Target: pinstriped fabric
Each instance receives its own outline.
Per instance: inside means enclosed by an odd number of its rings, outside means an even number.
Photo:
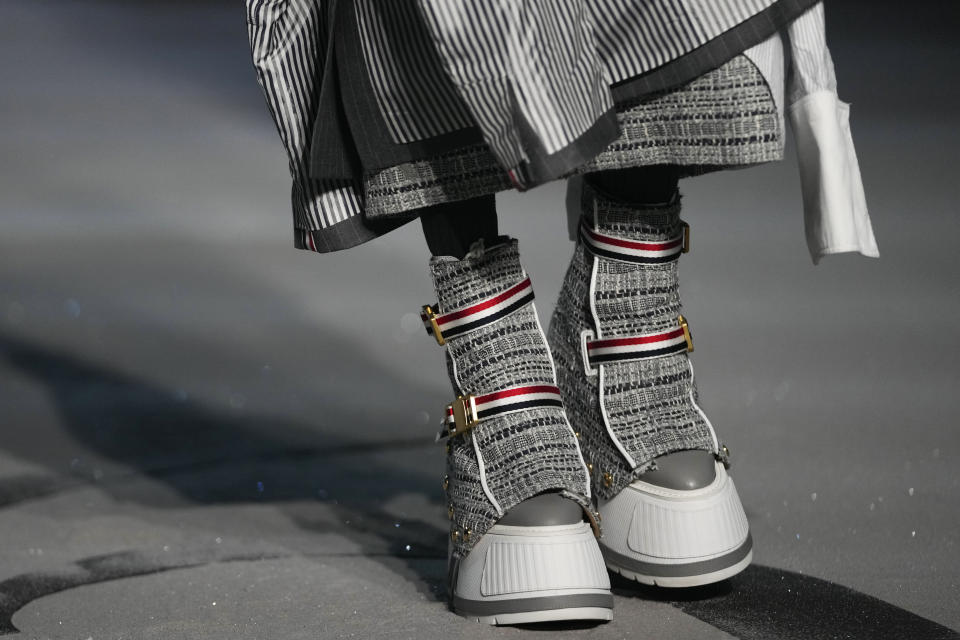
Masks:
[[[437,44],[447,72],[483,130],[487,141],[502,166],[512,167],[527,159],[521,135],[516,129],[514,108],[542,141],[547,153],[555,153],[586,132],[596,119],[613,105],[606,85],[626,80],[677,58],[773,4],[774,0],[728,0],[724,2],[691,0],[607,0],[603,3],[580,0],[538,0],[522,3],[508,1],[468,0],[458,1],[418,0],[435,43],[425,38],[401,38],[401,30],[415,20],[410,15],[383,25],[373,36],[404,43],[405,56],[430,57],[429,49]],[[435,115],[419,133],[418,138],[454,130],[437,126],[442,110],[428,98],[417,111]],[[374,85],[380,101],[401,90],[397,87],[409,80],[401,75],[385,74]],[[373,54],[391,50],[368,46],[367,65],[377,69],[391,69],[393,61]],[[397,4],[364,0],[364,7],[388,7],[399,14],[406,3]],[[403,118],[388,112],[393,129],[400,130]]]
[[[686,0],[685,4],[687,9],[699,22],[704,36],[709,39],[723,32],[744,19],[744,16],[750,16],[773,3],[768,0],[727,0],[721,3],[714,0]]]
[[[787,103],[792,104],[808,93],[825,89],[836,92],[836,77],[832,58],[824,42],[825,25],[824,8],[821,2],[789,24],[787,32],[791,45],[792,63],[796,71],[790,75],[790,81],[787,87]]]
[[[334,6],[344,5],[359,26],[361,45],[376,104],[392,136],[399,142],[429,140],[467,128],[480,131],[500,171],[515,173],[519,187],[557,177],[555,166],[568,172],[584,158],[536,165],[554,151],[561,154],[582,145],[591,158],[611,133],[597,129],[599,123],[611,124],[612,95],[635,84],[640,96],[652,70],[693,59],[724,39],[718,50],[729,53],[741,40],[740,26],[749,40],[753,18],[762,17],[767,29],[786,24],[808,0],[536,0],[520,3],[496,0],[245,0],[254,67],[288,156],[293,185],[291,191],[296,247],[329,252],[358,244],[395,228],[367,224],[363,177],[358,174],[351,180],[319,180],[309,177],[309,148],[330,66],[326,58]],[[793,29],[798,39],[809,42],[811,55],[797,66],[818,84],[833,85],[833,71],[823,41],[821,4],[801,28]],[[401,206],[415,208],[421,200],[417,197],[394,198]],[[444,185],[445,193],[461,195],[475,190]],[[483,184],[504,184],[502,177],[482,177]]]
[[[596,46],[585,9],[580,1],[533,0],[522,4],[508,1],[468,0],[457,2],[436,2],[420,0],[422,12],[450,76],[482,129],[486,141],[503,167],[513,167],[528,159],[516,119],[520,117],[542,142],[547,154],[556,152],[584,133],[603,113],[612,107],[612,100],[596,54]]]
[[[476,15],[482,15],[482,6],[466,6],[462,3],[439,3],[423,10],[425,21],[435,34],[447,29],[447,36],[438,40],[437,45],[442,57],[450,59],[444,68],[459,72],[460,78],[453,80],[467,104],[471,106],[472,115],[483,131],[486,142],[493,150],[499,150],[498,157],[505,166],[513,167],[523,159],[520,154],[515,153],[521,146],[518,132],[512,127],[507,126],[513,104],[507,79],[507,62],[494,37],[497,29],[487,21],[476,21]]]
[[[618,82],[653,69],[690,51],[773,4],[773,0],[729,0],[722,2],[711,0],[611,0],[601,3],[591,3],[599,50],[613,82]]]
[[[395,142],[405,143],[472,126],[469,112],[444,72],[435,48],[430,43],[430,35],[423,24],[413,0],[392,0],[388,2],[376,2],[372,0],[358,0],[355,5],[357,21],[368,75],[385,121]]]
[[[291,197],[295,226],[302,229],[321,229],[332,226],[360,213],[362,205],[349,181],[324,181],[312,179],[308,173],[309,132],[319,97],[318,69],[323,65],[324,35],[327,30],[327,16],[322,4],[314,2],[278,2],[274,0],[250,0],[247,4],[247,22],[254,66],[268,106],[288,155],[290,170],[293,180]]]
[[[768,86],[772,97],[776,105],[780,130],[784,132],[784,115],[785,111],[784,90],[785,77],[784,62],[784,45],[783,40],[779,34],[775,35],[744,51],[743,55],[753,63]]]

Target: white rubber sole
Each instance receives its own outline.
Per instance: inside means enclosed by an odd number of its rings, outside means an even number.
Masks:
[[[612,620],[613,597],[610,591],[609,577],[602,554],[589,524],[582,522],[577,524],[549,526],[515,526],[495,525],[477,543],[467,556],[458,560],[452,568],[456,575],[452,602],[454,611],[461,616],[488,624],[497,625],[576,620]]]
[[[611,621],[613,617],[612,609],[599,607],[581,607],[555,610],[517,613],[475,617],[471,616],[465,616],[482,623],[492,625],[514,625],[547,622],[580,620]]]
[[[599,543],[607,568],[613,572],[643,584],[678,588],[700,586],[725,580],[743,571],[752,561],[752,541],[747,520],[732,480],[718,462],[715,480],[708,486],[694,490],[671,489],[636,481],[611,500],[601,504],[599,508],[604,524],[604,537]]]

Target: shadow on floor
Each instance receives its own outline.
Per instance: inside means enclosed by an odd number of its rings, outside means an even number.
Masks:
[[[0,358],[44,386],[59,416],[61,433],[33,429],[34,425],[7,426],[0,446],[17,458],[49,468],[50,474],[0,478],[0,508],[92,483],[111,497],[156,508],[171,505],[170,497],[143,490],[142,478],[162,483],[191,504],[220,504],[317,500],[337,516],[317,523],[291,505],[287,516],[306,531],[341,533],[360,546],[364,555],[382,559],[389,569],[411,579],[423,593],[440,600],[443,574],[425,566],[422,558],[446,558],[446,530],[422,520],[404,521],[402,529],[394,526],[398,518],[382,506],[400,494],[421,494],[436,511],[439,523],[444,512],[439,479],[433,474],[383,462],[391,452],[408,451],[416,455],[441,456],[428,436],[372,442],[352,441],[322,426],[350,419],[351,428],[338,430],[365,434],[377,430],[363,423],[351,406],[325,405],[320,424],[299,424],[265,415],[232,415],[191,400],[180,401],[174,391],[0,332]],[[64,459],[80,442],[93,456],[112,460],[129,471],[105,473],[76,457],[68,469]],[[398,393],[422,393],[422,389],[397,379]],[[418,542],[414,555],[404,548],[413,539]],[[374,364],[360,362],[361,370],[377,370]]]
[[[946,627],[873,597],[825,580],[780,569],[758,565],[752,565],[736,577],[713,585],[684,589],[667,589],[642,585],[617,576],[612,579],[614,594],[665,602],[742,640],[772,640],[851,639],[878,640],[959,640],[960,635]]]

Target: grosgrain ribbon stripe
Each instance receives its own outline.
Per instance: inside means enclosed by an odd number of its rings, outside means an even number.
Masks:
[[[552,385],[533,385],[513,388],[475,397],[477,419],[481,420],[501,414],[524,409],[543,407],[563,407],[559,388]],[[455,423],[453,407],[447,407],[446,424],[451,425]]]
[[[465,308],[434,316],[444,340],[476,329],[496,321],[534,300],[534,292],[529,278],[525,278],[518,284],[497,295]],[[429,335],[433,335],[433,326],[429,318],[425,313],[421,313],[421,318]]]
[[[682,327],[667,332],[629,337],[615,338],[587,341],[587,355],[592,369],[597,364],[658,357],[687,351],[688,344]]]
[[[585,220],[581,220],[579,232],[586,248],[596,255],[617,260],[639,263],[652,264],[669,262],[677,259],[683,250],[683,234],[664,242],[645,242],[626,239],[601,233],[591,228]]]

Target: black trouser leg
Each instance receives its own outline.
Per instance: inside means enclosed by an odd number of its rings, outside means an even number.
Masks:
[[[498,238],[498,221],[495,203],[495,198],[493,194],[472,199],[441,204],[424,208],[419,216],[428,248],[433,256],[452,256],[462,259],[469,250],[471,244],[480,238],[484,239],[486,246],[492,246]]]
[[[661,203],[670,201],[678,187],[679,169],[676,165],[653,165],[602,171],[585,174],[585,179],[595,188],[618,200],[635,203]]]

